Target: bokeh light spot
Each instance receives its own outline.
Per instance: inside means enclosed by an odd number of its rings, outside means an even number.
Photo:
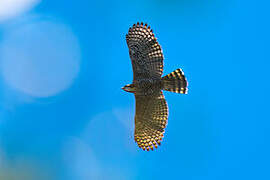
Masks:
[[[36,97],[48,97],[56,94],[68,88],[72,83],[79,71],[80,59],[80,51],[79,44],[77,39],[68,26],[50,21],[40,21],[38,22],[25,24],[21,25],[14,30],[8,31],[4,37],[4,39],[0,47],[0,53],[1,71],[6,83],[10,85],[11,87],[24,93]]]
[[[1,0],[0,3],[0,21],[2,21],[16,16],[28,10],[41,1],[39,0]]]
[[[92,179],[101,179],[101,173],[100,164],[96,156],[90,146],[89,146],[81,140],[78,138],[74,137],[70,137],[66,143],[65,144],[63,150],[64,148],[63,156],[65,164],[67,167],[69,173],[69,177],[73,179],[81,180]]]

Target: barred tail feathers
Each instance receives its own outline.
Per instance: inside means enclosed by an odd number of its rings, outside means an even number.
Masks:
[[[186,94],[187,94],[187,86],[188,84],[183,72],[181,69],[176,69],[176,70],[165,76],[162,79],[163,86],[163,90],[164,90],[177,93]]]

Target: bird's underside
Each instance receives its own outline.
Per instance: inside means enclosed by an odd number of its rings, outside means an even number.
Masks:
[[[152,150],[158,147],[163,139],[166,126],[167,126],[168,114],[168,108],[167,103],[162,92],[162,90],[185,94],[187,93],[187,82],[182,70],[178,69],[163,77],[161,77],[163,72],[163,55],[161,47],[149,26],[147,24],[137,23],[130,28],[126,38],[133,69],[133,83],[122,87],[125,91],[134,93],[136,102],[135,127],[134,138],[140,148],[144,150]]]

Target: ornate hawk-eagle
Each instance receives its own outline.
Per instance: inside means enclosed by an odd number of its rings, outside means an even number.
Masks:
[[[133,69],[133,82],[123,87],[122,89],[128,92],[134,93],[136,101],[135,126],[135,133],[134,138],[140,148],[148,151],[158,147],[164,135],[164,130],[167,124],[168,116],[168,109],[166,101],[162,92],[162,90],[185,94],[187,93],[187,81],[182,70],[178,69],[163,77],[161,77],[163,72],[163,55],[161,47],[157,41],[157,39],[148,25],[143,23],[137,23],[130,28],[126,37],[127,44],[129,49],[129,53]]]

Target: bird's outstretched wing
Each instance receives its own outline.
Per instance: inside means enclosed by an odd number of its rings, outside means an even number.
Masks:
[[[135,95],[136,101],[135,127],[135,133],[134,138],[137,143],[139,147],[145,150],[153,149],[153,147],[157,148],[161,141],[163,137],[165,126],[166,128],[168,117],[168,109],[166,101],[162,92],[160,91],[156,93],[149,96],[141,96]]]
[[[160,78],[163,72],[163,55],[161,47],[157,41],[156,37],[154,36],[153,32],[147,24],[139,23],[137,23],[132,26],[129,30],[128,34],[126,35],[126,39],[129,50],[129,54],[132,62],[133,72],[133,82],[139,79],[147,78],[151,78],[155,77]]]

